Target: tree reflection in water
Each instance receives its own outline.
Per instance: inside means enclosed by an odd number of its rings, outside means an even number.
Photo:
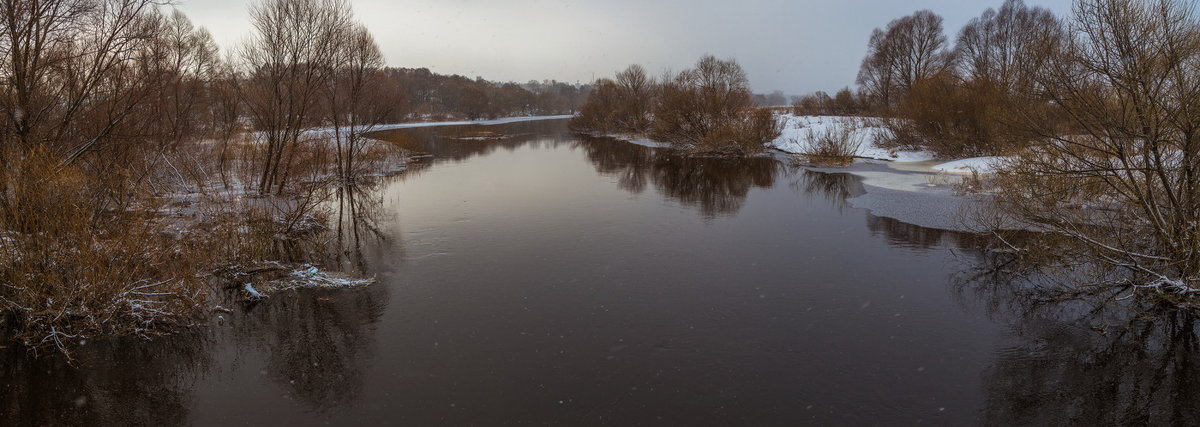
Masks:
[[[387,304],[388,294],[385,286],[375,285],[359,289],[297,290],[276,296],[247,312],[244,321],[236,322],[235,335],[239,348],[256,348],[266,355],[265,371],[270,378],[311,409],[325,410],[355,402],[363,387],[363,373],[374,347],[376,334],[370,326],[378,322]],[[380,221],[384,214],[380,182],[370,182],[340,187],[332,203],[334,211],[330,256],[324,263],[326,267],[363,275],[384,274],[377,268],[379,259],[394,256],[395,245],[380,231]]]
[[[497,126],[463,126],[399,129],[375,132],[371,136],[412,151],[431,155],[439,161],[461,161],[500,149],[513,150],[524,146],[570,144],[572,148],[582,150],[599,173],[617,178],[619,187],[634,194],[642,194],[650,184],[663,195],[686,206],[697,208],[704,216],[709,218],[735,213],[741,209],[750,190],[754,188],[771,188],[780,173],[786,173],[786,168],[776,159],[765,157],[736,159],[686,156],[670,150],[653,149],[610,138],[570,134],[566,121],[520,122],[504,126],[502,134],[497,132]],[[462,138],[483,133],[503,135],[503,138],[481,141]],[[418,175],[419,169],[400,174],[402,180]]]
[[[0,351],[0,425],[186,425],[193,384],[211,367],[211,341],[203,330],[164,338],[151,345],[136,339],[89,343],[73,352],[77,366],[71,366],[64,357],[57,355],[33,358],[23,348],[9,347]]]
[[[299,291],[276,297],[248,312],[244,320],[237,322],[234,335],[238,348],[252,348],[265,355],[265,369],[266,375],[312,410],[324,410],[350,404],[360,395],[364,381],[363,375],[375,343],[375,332],[370,326],[378,321],[386,304],[386,290],[376,285],[362,289],[348,290]]]
[[[987,424],[1200,424],[1200,406],[1193,404],[1200,380],[1194,355],[1199,354],[1195,314],[1108,295],[1095,298],[1063,300],[1040,283],[1038,267],[1023,265],[990,238],[921,227],[865,213],[866,228],[890,245],[925,251],[951,245],[963,265],[948,290],[967,311],[982,311],[1011,331],[983,376],[987,398],[980,415]],[[311,411],[327,411],[352,405],[364,395],[365,375],[377,344],[373,325],[379,323],[389,299],[386,285],[357,289],[286,292],[250,309],[238,310],[217,327],[162,339],[152,344],[125,340],[91,343],[76,353],[78,369],[59,357],[30,358],[22,348],[0,348],[0,425],[87,424],[187,425],[196,384],[229,366],[260,362],[267,378]],[[599,173],[616,178],[620,188],[637,194],[650,188],[709,217],[739,212],[752,188],[772,187],[781,176],[789,179],[791,188],[843,210],[847,199],[863,192],[861,181],[851,175],[822,173],[787,167],[770,157],[739,160],[692,158],[603,138],[568,138],[564,126],[547,124],[544,128],[528,127],[529,135],[488,142],[448,142],[445,157],[459,160],[497,149],[514,149],[524,144],[567,144],[583,152]],[[387,219],[378,185],[342,188],[335,205],[329,265],[386,278],[385,262],[400,246],[381,231]],[[235,386],[256,380],[216,378]],[[398,179],[414,176],[423,169],[415,166]],[[437,132],[426,130],[428,138],[439,139]]]
[[[353,403],[362,391],[364,371],[375,342],[375,332],[370,326],[378,321],[387,303],[387,288],[378,285],[357,289],[288,291],[277,294],[266,301],[228,314],[213,313],[223,318],[212,328],[161,338],[152,343],[131,339],[92,342],[73,352],[74,367],[61,354],[32,358],[23,348],[0,348],[0,425],[187,425],[192,401],[191,390],[216,367],[231,361],[213,360],[217,349],[236,349],[235,365],[245,360],[262,359],[266,376],[312,410],[325,410]],[[389,255],[390,243],[378,232],[381,207],[378,184],[342,188],[335,203],[332,250],[319,252],[335,255],[321,262],[326,266],[340,266],[366,274],[376,274],[376,264],[370,261]],[[220,302],[224,307],[239,307],[232,299]]]
[[[1052,425],[1075,424],[1098,425],[1197,425],[1200,421],[1200,406],[1196,405],[1200,382],[1196,356],[1200,354],[1196,314],[1188,310],[1106,295],[1064,297],[1057,286],[1045,286],[1036,266],[1021,266],[1008,253],[983,250],[975,254],[971,267],[955,281],[955,289],[964,299],[978,301],[995,320],[1009,325],[1011,341],[997,353],[997,361],[984,373],[988,399],[983,416],[992,424]]]
[[[983,375],[988,399],[981,415],[986,424],[1003,425],[1200,425],[1200,369],[1197,315],[1186,309],[1143,304],[1134,299],[1120,299],[1120,295],[1102,295],[1064,299],[1056,286],[1048,286],[1039,265],[1025,265],[1005,249],[1007,245],[984,236],[921,227],[867,213],[867,228],[893,245],[925,250],[951,244],[957,251],[963,272],[956,274],[950,290],[967,310],[983,310],[995,321],[1009,325],[1009,342],[996,352],[996,360]],[[804,171],[793,187],[812,193],[821,193],[837,207],[847,198],[861,193],[861,182],[849,175]]]
[[[466,125],[457,126],[404,128],[371,132],[368,137],[388,142],[406,150],[431,156],[442,161],[460,162],[478,156],[486,155],[501,149],[511,151],[530,144],[554,144],[562,142],[564,138],[551,138],[555,136],[564,136],[567,132],[566,120],[547,122],[517,122],[502,126]],[[492,135],[496,138],[478,140],[476,135],[481,134]]]
[[[809,196],[819,196],[832,205],[840,212],[851,206],[847,199],[861,195],[865,192],[860,178],[854,175],[843,173],[830,173],[816,172],[797,165],[793,165],[788,168],[797,179],[790,183],[790,188],[796,191],[801,192]]]
[[[653,185],[661,194],[686,206],[697,208],[703,216],[710,218],[735,213],[741,209],[751,188],[772,188],[778,175],[787,171],[778,160],[767,157],[756,157],[740,159],[686,156],[671,150],[648,148],[609,138],[582,137],[576,146],[582,149],[599,173],[617,177],[620,188],[635,193],[642,193],[649,183]]]

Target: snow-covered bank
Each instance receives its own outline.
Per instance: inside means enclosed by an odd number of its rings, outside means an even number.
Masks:
[[[788,153],[801,154],[812,152],[816,139],[824,135],[848,132],[851,139],[859,143],[857,157],[902,162],[915,162],[928,161],[934,158],[930,152],[921,151],[888,150],[880,147],[876,144],[888,135],[888,130],[877,123],[877,119],[857,117],[829,116],[797,116],[789,113],[777,116],[783,132],[769,146]]]
[[[404,123],[381,125],[373,127],[372,130],[384,130],[410,128],[445,126],[482,125],[497,125],[531,121],[569,119],[575,117],[572,115],[556,115],[554,116],[533,116],[511,117],[487,120],[459,121],[428,122]]]

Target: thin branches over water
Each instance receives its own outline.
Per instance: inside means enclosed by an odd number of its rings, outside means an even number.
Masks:
[[[1050,61],[1036,79],[1046,96],[1071,119],[1065,123],[1035,119],[1030,121],[1043,140],[1006,164],[998,180],[1000,207],[1032,227],[1069,237],[1068,242],[1081,246],[1076,255],[1114,270],[1103,283],[1165,293],[1189,295],[1200,292],[1200,151],[1200,87],[1195,76],[1200,75],[1200,26],[1193,5],[1171,0],[1078,0],[1067,38],[1047,41]]]
[[[211,273],[218,266],[258,260],[283,260],[324,227],[333,187],[347,185],[395,160],[396,151],[361,137],[389,111],[377,94],[382,58],[370,34],[354,20],[348,2],[339,0],[265,1],[252,9],[256,35],[237,55],[223,61],[208,31],[196,27],[181,13],[159,11],[167,3],[154,0],[0,0],[0,166],[0,309],[18,339],[31,347],[68,347],[71,341],[128,334],[148,338],[202,322],[214,291]]]

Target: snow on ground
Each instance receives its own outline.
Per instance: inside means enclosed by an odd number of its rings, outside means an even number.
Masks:
[[[923,151],[911,151],[889,150],[880,147],[875,144],[886,136],[888,131],[877,123],[877,119],[857,117],[831,116],[798,116],[791,114],[784,114],[777,117],[782,126],[782,134],[769,145],[779,150],[795,154],[803,154],[811,151],[810,148],[815,139],[830,132],[837,133],[850,128],[851,138],[860,142],[858,153],[859,157],[900,162],[918,162],[931,160],[935,157],[931,153]]]
[[[988,157],[979,157],[957,160],[932,166],[932,169],[937,171],[961,173],[970,173],[974,172],[981,173],[990,173],[994,172],[996,167],[1006,158],[1002,157],[990,156]]]
[[[652,148],[663,148],[670,147],[670,144],[653,140],[643,136],[624,134],[608,134],[602,136],[616,139],[634,144]]]
[[[429,122],[407,123],[391,124],[375,126],[372,130],[381,130],[424,127],[445,126],[478,125],[496,125],[520,122],[545,120],[568,119],[573,118],[573,115],[558,115],[554,116],[534,116],[512,117],[488,120],[460,121]]]

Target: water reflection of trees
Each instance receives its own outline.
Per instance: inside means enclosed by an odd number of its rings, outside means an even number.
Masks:
[[[230,361],[214,359],[219,350],[236,349],[233,353],[264,361],[263,372],[279,386],[311,409],[320,410],[354,403],[363,388],[365,367],[376,341],[372,325],[380,320],[388,299],[385,284],[356,289],[288,291],[231,313],[213,313],[224,318],[211,328],[201,328],[149,342],[133,339],[90,342],[73,352],[74,364],[57,354],[36,358],[18,346],[0,347],[0,425],[187,425],[193,390],[201,379],[220,370],[213,367]],[[377,272],[375,260],[389,255],[391,246],[380,228],[384,217],[379,185],[367,184],[339,189],[335,201],[329,256],[324,265],[367,274]],[[258,371],[231,379],[235,387],[241,381],[258,381]],[[223,307],[240,307],[234,300],[219,302]]]
[[[795,166],[790,166],[796,179],[789,186],[794,190],[799,191],[809,196],[820,196],[836,208],[840,212],[849,206],[847,199],[861,195],[865,192],[860,178],[854,175],[843,173],[829,173],[817,172]]]
[[[462,161],[477,156],[486,155],[501,149],[510,151],[529,144],[551,144],[560,142],[561,138],[553,138],[568,134],[567,120],[542,121],[516,122],[503,125],[472,125],[406,128],[379,131],[371,133],[369,137],[384,141],[413,152],[430,155],[437,161]],[[499,137],[492,139],[470,139],[482,134],[492,134]]]
[[[631,192],[641,193],[650,183],[663,195],[684,205],[697,208],[704,216],[711,217],[738,212],[743,205],[750,189],[772,187],[778,174],[785,172],[781,163],[775,159],[764,157],[742,158],[738,159],[688,156],[669,150],[653,149],[607,138],[583,138],[578,144],[599,173],[617,177],[619,187]]]
[[[386,306],[387,292],[381,286],[353,290],[297,291],[282,297],[277,296],[250,311],[236,329],[236,345],[241,348],[255,348],[265,355],[267,376],[311,409],[322,410],[354,403],[362,391],[366,365],[375,343],[375,334],[370,325],[378,322]]]
[[[1200,392],[1200,346],[1197,314],[1188,310],[1124,299],[1122,293],[1067,293],[1053,281],[1065,280],[1063,271],[1047,271],[1045,265],[1013,253],[1007,244],[991,237],[922,227],[867,213],[867,228],[894,246],[925,250],[952,245],[964,269],[953,282],[954,295],[970,310],[980,310],[1010,327],[1012,341],[996,352],[996,360],[983,375],[987,399],[982,415],[987,425],[1200,425],[1200,406],[1194,404]],[[791,186],[811,194],[820,194],[837,206],[861,192],[859,181],[850,175],[803,171]],[[1029,233],[1012,233],[1007,239],[1046,237]]]
[[[970,249],[977,245],[978,235],[919,226],[891,218],[876,216],[868,212],[866,216],[866,226],[874,236],[884,238],[890,245],[904,248],[928,250],[950,244],[960,249]],[[850,205],[846,200],[865,193],[861,178],[850,174],[818,172],[802,168],[798,168],[793,175],[795,178],[790,187],[811,196],[819,196],[841,211]]]
[[[776,177],[785,169],[779,161],[764,157],[733,159],[685,156],[669,150],[658,150],[608,138],[596,138],[571,134],[564,120],[540,122],[521,122],[497,126],[461,126],[400,129],[376,132],[371,136],[416,152],[431,154],[436,161],[461,161],[475,156],[488,154],[500,149],[511,150],[533,144],[569,144],[583,151],[599,173],[616,177],[620,188],[635,193],[642,193],[650,184],[663,195],[684,205],[696,208],[707,218],[737,212],[742,206],[750,190],[754,188],[768,188],[774,185]],[[477,135],[486,132],[502,132],[506,137],[486,140],[461,140],[463,136]],[[401,174],[402,179],[414,174]]]
[[[253,306],[237,324],[234,335],[239,348],[256,348],[266,355],[266,375],[312,409],[321,410],[353,403],[362,391],[365,366],[375,342],[375,335],[370,325],[378,322],[387,304],[388,293],[381,284],[358,289],[300,290],[274,296],[265,303]],[[337,189],[332,205],[333,215],[329,256],[323,264],[328,268],[364,275],[378,274],[379,260],[389,258],[397,247],[381,229],[386,213],[383,208],[382,180],[344,186]]]
[[[333,253],[329,261],[330,267],[338,270],[366,274],[370,272],[370,265],[381,265],[379,256],[400,250],[401,246],[394,243],[381,227],[387,213],[383,207],[383,180],[374,181],[339,187],[336,191],[333,203]],[[368,258],[367,248],[375,254],[375,258]]]
[[[908,223],[891,218],[877,216],[867,213],[866,218],[867,226],[873,236],[882,237],[892,246],[914,249],[928,250],[949,245],[965,250],[974,249],[981,236],[974,234],[924,227]]]
[[[1005,243],[983,243],[954,284],[958,295],[966,301],[975,301],[996,320],[1008,324],[1012,341],[999,351],[993,365],[984,373],[988,401],[983,414],[989,424],[1010,425],[1197,425],[1200,421],[1200,407],[1194,404],[1200,388],[1200,376],[1197,314],[1190,310],[1134,298],[1123,298],[1122,293],[1063,293],[1062,288],[1049,282],[1054,274],[1005,250]]]
[[[137,339],[90,343],[74,351],[75,363],[85,368],[73,367],[59,354],[35,358],[22,348],[0,349],[0,420],[2,425],[185,425],[194,383],[211,365],[211,343],[206,335],[197,332],[177,335],[148,344]]]

